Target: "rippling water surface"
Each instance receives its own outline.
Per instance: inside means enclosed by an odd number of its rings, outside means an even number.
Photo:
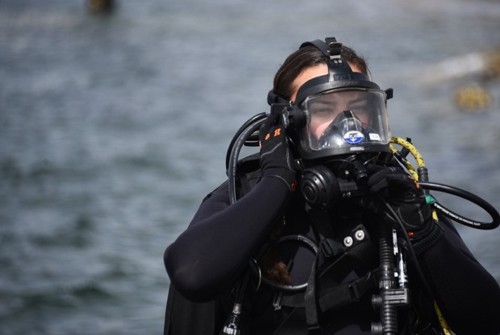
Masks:
[[[163,249],[186,227],[203,196],[225,179],[224,153],[233,134],[250,116],[267,110],[266,95],[281,60],[306,40],[334,35],[367,57],[374,77],[381,86],[395,88],[395,98],[390,103],[393,135],[412,137],[430,168],[431,179],[468,189],[500,208],[500,112],[499,108],[500,88],[499,80],[478,81],[493,97],[492,105],[482,113],[465,113],[452,102],[456,89],[481,79],[475,74],[452,80],[444,76],[428,81],[425,76],[450,59],[476,52],[482,53],[499,48],[500,4],[495,1],[420,1],[416,4],[397,0],[342,2],[322,1],[216,1],[184,0],[117,1],[116,11],[110,16],[89,15],[82,1],[45,0],[35,1],[0,0],[0,268],[0,334],[161,334],[168,281],[162,262]],[[499,230],[488,232],[460,228],[470,248],[500,282]],[[451,198],[447,204],[458,207],[465,214],[482,218],[482,211]]]

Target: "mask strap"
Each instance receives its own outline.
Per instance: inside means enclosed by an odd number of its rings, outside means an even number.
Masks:
[[[341,80],[344,78],[338,78],[338,76],[346,73],[353,74],[352,70],[346,61],[342,58],[341,54],[342,48],[342,43],[338,42],[335,37],[328,37],[323,41],[318,39],[313,41],[304,42],[300,47],[301,48],[308,46],[313,46],[320,50],[323,54],[329,61],[327,62],[329,70],[329,81]]]
[[[274,104],[289,104],[289,101],[275,94],[273,90],[270,90],[268,93],[267,101],[270,106],[271,106]]]

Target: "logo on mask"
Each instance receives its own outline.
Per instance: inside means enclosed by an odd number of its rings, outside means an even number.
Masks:
[[[352,131],[348,131],[348,132],[344,134],[343,138],[346,143],[351,144],[358,144],[364,141],[366,139],[365,138],[364,134],[359,131],[354,130]]]

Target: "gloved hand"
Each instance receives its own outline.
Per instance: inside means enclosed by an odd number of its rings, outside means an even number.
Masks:
[[[296,172],[293,166],[293,158],[288,145],[284,127],[281,121],[281,115],[278,113],[271,113],[262,126],[259,133],[260,145],[260,156],[261,168],[263,172],[263,176],[273,176],[283,180],[293,192],[296,188]]]
[[[369,177],[367,183],[370,194],[379,196],[389,204],[394,210],[401,220],[408,234],[413,241],[413,244],[421,244],[421,249],[425,249],[435,242],[441,234],[441,230],[432,217],[432,210],[429,204],[427,204],[424,192],[414,180],[409,175],[399,168],[393,167],[386,167],[374,166],[369,168]],[[367,207],[383,215],[384,219],[387,219],[393,223],[397,220],[386,208],[383,204],[376,204],[372,202]]]

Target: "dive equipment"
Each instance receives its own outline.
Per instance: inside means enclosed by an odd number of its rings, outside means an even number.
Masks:
[[[406,168],[409,173],[420,185],[423,189],[427,191],[427,202],[431,204],[435,209],[450,219],[458,223],[474,228],[485,230],[495,229],[500,225],[500,215],[496,209],[487,201],[472,193],[456,187],[439,183],[429,182],[428,171],[425,162],[421,154],[411,142],[409,138],[405,139],[394,137],[391,140],[391,149],[400,164]],[[429,194],[430,190],[451,194],[470,201],[483,209],[491,216],[492,222],[484,222],[467,218],[450,210],[438,202],[436,198]],[[418,167],[416,170],[406,157],[411,153]],[[395,149],[394,144],[400,145],[402,148],[399,152]]]
[[[323,53],[328,70],[328,74],[311,79],[302,85],[298,90],[296,100],[283,110],[285,126],[289,132],[289,136],[295,141],[300,157],[306,160],[313,160],[321,158],[361,152],[389,152],[390,133],[387,114],[386,101],[393,96],[392,88],[384,91],[375,83],[371,81],[367,74],[353,71],[345,59],[341,56],[342,44],[332,37],[324,41],[318,40],[304,43],[300,47],[313,46]],[[335,132],[333,127],[328,131],[321,133],[321,129],[318,124],[326,125],[333,121],[342,112],[349,122],[345,123],[342,130]],[[361,122],[354,128],[346,129],[345,125],[353,125],[357,120]],[[272,106],[277,99],[269,99]],[[350,116],[345,113],[350,112]]]
[[[452,186],[428,181],[428,172],[423,159],[420,153],[408,138],[391,137],[391,150],[396,161],[412,175],[426,191],[433,190],[451,194],[468,200],[483,208],[492,218],[491,222],[482,222],[465,217],[449,210],[439,203],[438,199],[429,194],[428,200],[436,210],[456,222],[476,229],[495,229],[500,223],[500,216],[494,207],[485,200],[471,193]],[[350,157],[342,159],[333,160],[329,162],[343,167],[337,171],[344,171],[339,178],[331,170],[325,167],[315,171],[308,168],[303,169],[302,176],[307,178],[312,177],[302,186],[308,199],[319,204],[330,204],[334,200],[349,198],[363,194],[356,183],[346,178],[360,169],[353,167],[360,162]],[[267,117],[267,113],[260,113],[249,119],[236,133],[227,151],[226,162],[226,167],[229,180],[229,188],[230,198],[233,202],[237,200],[236,185],[237,165],[242,147],[247,146],[253,147],[257,145],[255,139],[259,136],[255,134]],[[415,168],[407,158],[408,153],[415,158],[418,168]],[[378,155],[374,155],[366,160],[371,162],[376,159],[380,159]],[[403,146],[398,152],[395,145]],[[335,181],[342,183],[336,186]],[[317,190],[318,194],[311,194]]]
[[[362,73],[352,71],[350,65],[341,57],[342,43],[337,42],[334,37],[329,37],[323,41],[318,39],[313,41],[302,43],[301,48],[311,45],[315,47],[321,51],[327,60],[328,70],[327,75],[314,78],[307,82],[298,90],[297,97],[295,104],[300,105],[307,97],[315,95],[319,93],[339,88],[348,88],[380,89],[378,85],[370,81],[367,75]]]
[[[296,130],[298,141],[298,147],[301,157],[307,160],[312,160],[320,158],[363,152],[389,152],[390,133],[387,120],[386,94],[383,90],[358,88],[339,88],[305,98],[303,103],[295,107],[302,112],[306,121],[304,126]]]
[[[359,174],[359,180],[363,180],[362,166],[369,162],[379,160],[383,161],[391,156],[420,184],[426,193],[428,201],[435,210],[456,222],[476,229],[495,229],[500,223],[500,215],[493,206],[483,199],[471,193],[455,187],[429,181],[427,168],[421,155],[409,139],[391,137],[391,155],[385,153],[366,156],[364,161],[359,159],[363,155],[354,155],[339,159],[330,160],[330,169],[325,165],[318,165],[320,175],[317,170],[311,170],[311,167],[303,169],[302,177],[313,176],[307,183],[300,186],[304,196],[308,200],[316,199],[319,195],[325,197],[315,201],[319,206],[329,206],[336,201],[363,195],[362,183],[353,182],[352,175]],[[226,167],[228,172],[230,197],[234,203],[237,199],[236,187],[237,165],[242,146],[256,147],[258,130],[267,117],[267,113],[260,113],[248,120],[239,130],[231,142],[226,159]],[[380,311],[380,321],[373,324],[373,334],[387,334],[379,329],[384,329],[384,325],[392,325],[398,320],[394,316],[394,306],[403,305],[406,298],[406,282],[392,285],[391,291],[381,290],[379,297],[374,297],[375,304]],[[466,199],[483,208],[492,218],[492,222],[483,222],[464,217],[445,208],[429,191],[445,192]],[[253,260],[249,263],[252,271],[262,283],[284,292],[300,292],[307,288],[307,284],[293,285],[285,285],[277,283],[263,275],[257,262]],[[399,253],[390,257],[395,257],[396,270],[400,279],[408,277],[403,273],[405,258],[399,246]],[[432,297],[432,290],[427,282],[418,262],[414,262],[418,275],[421,279],[426,292]],[[239,319],[239,314],[232,313],[226,325],[227,334],[231,334],[229,329],[236,329],[235,321]],[[434,307],[442,325],[444,334],[451,334],[438,306],[434,302]],[[314,243],[302,236],[288,237],[315,250]],[[411,259],[418,260],[408,236],[404,234]],[[418,165],[416,169],[407,158],[408,154],[412,155]],[[340,176],[333,174],[331,166],[337,166],[337,172]],[[241,306],[235,304],[233,311],[240,311]],[[396,150],[395,145],[403,146],[401,150]],[[319,193],[314,195],[315,188],[319,188]],[[387,210],[390,212],[391,208],[387,203]],[[393,217],[400,218],[394,212]],[[387,255],[381,261],[385,262]],[[283,107],[284,113],[287,107]]]
[[[405,265],[401,248],[398,245],[398,241],[395,229],[386,224],[380,224],[379,251],[379,255],[380,263],[378,272],[379,276],[379,294],[372,297],[372,305],[379,310],[380,318],[379,322],[373,322],[371,326],[371,334],[375,335],[384,334],[398,334],[397,307],[409,305],[409,291]],[[396,278],[400,279],[396,282]]]
[[[396,162],[424,189],[427,202],[438,212],[458,223],[480,229],[495,229],[500,223],[500,215],[492,205],[476,195],[452,186],[430,182],[424,160],[410,140],[390,136],[387,119],[386,100],[392,98],[392,88],[384,92],[364,74],[352,71],[349,65],[340,55],[342,45],[333,38],[327,38],[326,43],[320,40],[305,43],[301,46],[312,45],[321,50],[327,59],[328,74],[311,79],[299,88],[296,102],[292,104],[270,92],[268,98],[272,113],[281,113],[283,118],[292,151],[299,154],[298,164],[301,174],[301,192],[310,208],[328,209],[341,201],[365,196],[367,175],[365,167],[370,163],[386,165],[389,161]],[[405,232],[404,225],[400,217],[389,204],[380,198],[388,214],[395,218],[397,227],[387,224],[380,227],[379,242],[378,295],[373,296],[372,303],[380,312],[380,320],[372,324],[372,334],[397,334],[397,307],[409,304],[408,280],[405,257],[400,235],[406,240],[405,244],[426,292],[432,300],[432,291],[424,275],[408,234],[395,234],[395,228]],[[258,146],[258,131],[269,114],[261,113],[254,116],[242,125],[233,138],[227,150],[226,159],[230,204],[237,201],[237,171],[240,153],[243,146]],[[464,217],[441,205],[429,191],[449,193],[472,202],[486,211],[492,218],[492,222],[482,222]],[[283,292],[300,292],[306,290],[306,316],[313,321],[317,306],[313,302],[315,291],[314,280],[298,285],[285,285],[277,283],[264,276],[256,260],[252,260],[249,267],[261,282]],[[239,334],[238,322],[241,311],[242,295],[248,285],[248,273],[239,282],[233,310],[224,329],[225,334]],[[318,246],[304,236],[282,236],[278,243],[293,241],[304,244],[319,256],[325,240]],[[325,117],[327,126],[321,133],[315,133],[315,122],[319,116]],[[334,110],[332,106],[343,101],[346,96],[347,104],[339,110]],[[406,157],[411,153],[415,159],[417,168],[412,165]],[[366,110],[356,108],[355,103],[359,97]],[[316,269],[314,265],[310,277],[314,279]],[[442,314],[434,301],[437,316]],[[442,322],[443,331],[447,333],[448,327]],[[403,148],[398,151],[393,145],[399,145]],[[366,280],[370,280],[370,272]]]
[[[254,273],[258,274],[259,281],[268,285],[283,292],[301,292],[305,290],[307,286],[307,282],[302,283],[294,285],[290,284],[281,284],[269,279],[262,275],[262,272],[257,260],[253,259],[250,265]],[[272,244],[277,245],[288,242],[293,243],[293,242],[302,244],[304,246],[315,255],[317,254],[319,249],[317,245],[310,239],[303,235],[287,235],[282,237]],[[262,248],[261,253],[265,253],[270,246],[271,245],[267,244]]]

